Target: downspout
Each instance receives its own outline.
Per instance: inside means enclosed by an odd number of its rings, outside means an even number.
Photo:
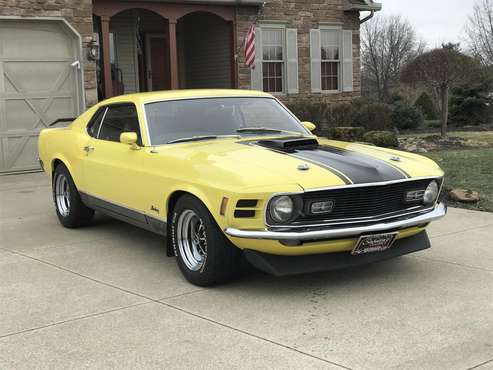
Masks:
[[[360,25],[368,21],[374,17],[375,11],[373,10],[371,10],[371,13],[367,16],[364,18],[360,20]]]

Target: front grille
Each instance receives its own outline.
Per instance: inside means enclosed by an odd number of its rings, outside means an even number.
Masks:
[[[305,209],[295,222],[295,224],[310,224],[318,221],[331,222],[335,222],[340,220],[359,219],[377,218],[385,215],[394,214],[398,215],[408,210],[418,211],[426,208],[420,201],[416,202],[406,202],[406,193],[410,191],[416,191],[425,190],[431,180],[429,179],[409,181],[378,186],[348,187],[304,193],[302,197],[305,205]],[[309,205],[318,200],[333,200],[334,204],[332,212],[328,214],[312,215],[309,211]]]

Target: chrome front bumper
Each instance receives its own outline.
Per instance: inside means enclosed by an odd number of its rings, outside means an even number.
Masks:
[[[224,232],[231,237],[250,239],[279,240],[291,240],[298,241],[348,238],[358,236],[362,234],[384,232],[392,230],[398,230],[426,224],[439,219],[445,216],[447,211],[447,206],[441,202],[432,211],[409,218],[396,221],[375,224],[367,226],[358,226],[342,228],[331,228],[322,230],[299,232],[287,232],[263,230],[258,231],[252,230],[241,230],[233,228],[227,228]]]

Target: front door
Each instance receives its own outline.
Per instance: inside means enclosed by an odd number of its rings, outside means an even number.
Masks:
[[[147,89],[150,91],[155,91],[170,89],[169,68],[168,59],[166,53],[166,38],[164,34],[146,34],[146,53]]]
[[[96,201],[100,202],[99,206],[110,207],[107,203],[128,209],[138,210],[142,209],[142,194],[138,191],[142,176],[142,165],[146,152],[142,149],[138,150],[132,149],[130,145],[120,142],[120,134],[124,132],[136,132],[139,138],[138,144],[142,147],[139,123],[135,106],[131,104],[119,104],[109,106],[101,115],[101,122],[97,123],[95,127],[90,126],[88,131],[92,137],[86,147],[86,156],[84,160],[84,192]],[[119,211],[118,207],[110,210]]]

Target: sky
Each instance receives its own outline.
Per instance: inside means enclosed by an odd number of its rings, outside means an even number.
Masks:
[[[408,19],[412,23],[416,30],[419,38],[425,39],[429,47],[441,46],[442,42],[461,42],[464,46],[464,27],[469,14],[471,14],[474,0],[375,0],[383,4],[383,9],[382,14],[388,15],[393,14],[400,14]]]

